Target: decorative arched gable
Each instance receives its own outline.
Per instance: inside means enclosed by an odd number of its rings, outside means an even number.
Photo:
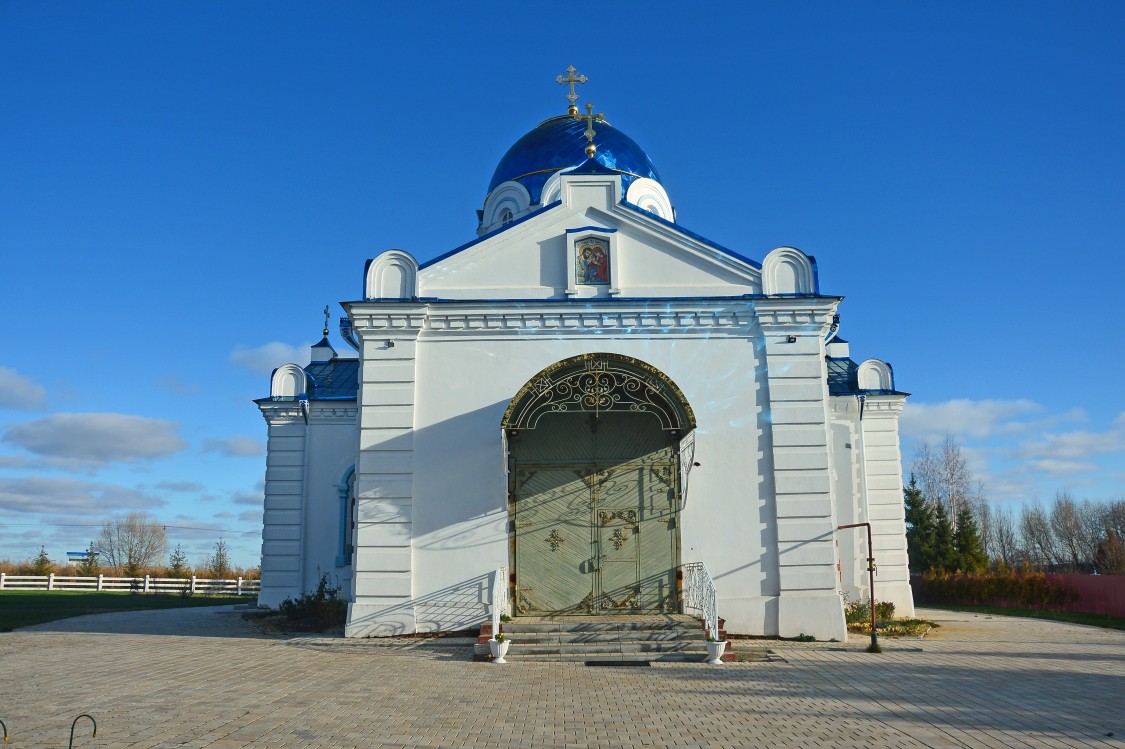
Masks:
[[[502,420],[502,427],[507,430],[534,429],[543,414],[564,412],[581,413],[617,412],[652,413],[657,417],[663,430],[675,430],[682,434],[690,432],[696,425],[694,414],[682,392],[664,373],[639,359],[611,353],[590,353],[560,361],[542,370],[528,381],[512,400]]]
[[[877,359],[868,359],[861,363],[857,370],[857,385],[862,390],[894,391],[893,370],[889,364]]]
[[[552,174],[544,184],[541,192],[540,205],[544,206],[561,199],[561,191],[562,185],[561,181],[563,170],[559,170]]]
[[[522,215],[531,206],[531,196],[525,187],[518,182],[512,181],[500,183],[486,198],[482,213],[481,232],[487,232],[496,229]]]
[[[399,250],[387,250],[368,263],[365,273],[365,299],[397,299],[408,300],[417,296],[417,277],[418,263],[409,253]]]
[[[305,396],[307,392],[307,380],[305,371],[296,364],[286,364],[274,370],[271,381],[271,399],[276,400],[296,400]]]
[[[819,293],[814,259],[797,249],[789,247],[780,247],[770,252],[763,261],[762,268],[763,293],[767,295],[813,295]]]
[[[669,198],[661,185],[653,179],[641,177],[635,180],[629,185],[626,195],[626,200],[640,208],[668,221],[675,221],[675,216]]]

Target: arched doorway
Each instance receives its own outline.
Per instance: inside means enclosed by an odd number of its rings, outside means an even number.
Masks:
[[[680,441],[695,428],[694,414],[677,386],[659,370],[637,359],[599,352],[561,361],[535,375],[514,397],[503,419],[508,455],[508,484],[514,608],[517,615],[675,612],[680,610],[676,572],[679,563]]]

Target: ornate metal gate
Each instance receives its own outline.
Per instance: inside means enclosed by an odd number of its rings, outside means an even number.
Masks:
[[[675,573],[678,560],[676,477],[670,449],[666,448],[645,457],[650,459],[601,468],[595,465],[519,465],[514,517],[515,541],[516,612],[524,614],[553,613],[581,614],[661,612],[678,610]]]
[[[587,354],[549,366],[531,379],[512,401],[503,419],[508,448],[514,606],[516,613],[635,613],[679,610],[675,572],[679,561],[678,513],[680,493],[679,447],[681,438],[695,428],[694,415],[679,389],[662,372],[641,361],[613,354]]]

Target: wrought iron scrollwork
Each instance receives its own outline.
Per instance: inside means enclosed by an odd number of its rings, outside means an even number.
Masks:
[[[628,509],[630,510],[603,510],[599,511],[599,520],[602,525],[606,525],[615,520],[621,520],[630,525],[636,525],[638,517],[636,510]]]
[[[509,429],[533,429],[544,414],[568,412],[587,413],[618,412],[651,413],[658,418],[663,429],[687,431],[694,427],[694,415],[679,389],[658,370],[639,360],[613,354],[602,353],[585,355],[561,362],[542,371],[517,394],[504,417],[504,426]]]

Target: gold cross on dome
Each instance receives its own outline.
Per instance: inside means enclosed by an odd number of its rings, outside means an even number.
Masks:
[[[578,110],[576,103],[579,97],[575,90],[575,83],[583,84],[588,81],[586,75],[580,74],[575,77],[576,69],[573,65],[567,67],[567,76],[557,75],[556,82],[561,85],[569,84],[569,92],[566,96],[569,102],[568,114],[573,115],[578,115]]]
[[[593,126],[595,121],[600,122],[605,122],[603,113],[593,114],[593,103],[586,103],[587,114],[583,116],[576,114],[577,119],[585,119],[587,122],[587,127],[583,134],[589,142],[585,150],[588,157],[592,159],[596,151],[596,147],[593,142],[596,133]]]
[[[328,322],[330,318],[330,313],[328,304],[326,305],[323,312],[325,320],[324,325],[323,333],[324,337],[327,337],[329,333]]]

